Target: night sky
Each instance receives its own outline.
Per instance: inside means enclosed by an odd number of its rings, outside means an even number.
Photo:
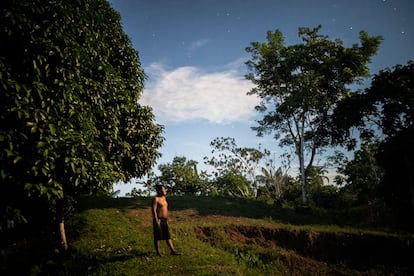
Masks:
[[[111,0],[111,4],[121,15],[124,30],[131,39],[134,47],[139,53],[141,63],[148,77],[140,103],[153,107],[157,121],[165,126],[165,143],[161,150],[163,156],[157,163],[170,163],[174,156],[183,156],[199,162],[200,169],[210,169],[202,162],[203,156],[210,156],[210,142],[216,137],[234,137],[239,147],[258,147],[259,145],[273,151],[277,156],[284,152],[270,135],[259,139],[251,128],[260,117],[253,108],[258,101],[255,97],[246,95],[253,85],[243,77],[247,70],[244,62],[250,58],[245,49],[252,41],[266,42],[266,31],[279,29],[284,35],[286,45],[300,43],[297,33],[299,27],[314,28],[321,23],[322,27],[320,34],[326,35],[333,40],[340,37],[348,47],[359,42],[359,33],[362,29],[372,36],[381,35],[384,39],[377,54],[369,65],[372,75],[384,68],[406,63],[410,60],[414,60],[414,1],[406,0],[284,0],[208,0]],[[131,190],[133,186],[129,185],[117,185],[116,189],[121,189],[121,195]]]

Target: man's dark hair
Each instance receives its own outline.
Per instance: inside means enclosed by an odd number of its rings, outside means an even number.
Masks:
[[[156,191],[158,195],[161,191],[162,187],[163,187],[165,186],[161,184],[157,184],[156,187]]]

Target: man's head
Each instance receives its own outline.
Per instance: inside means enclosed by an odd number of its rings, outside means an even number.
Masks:
[[[157,183],[156,188],[157,195],[165,195],[166,193],[166,191],[164,185],[160,184],[158,184]]]

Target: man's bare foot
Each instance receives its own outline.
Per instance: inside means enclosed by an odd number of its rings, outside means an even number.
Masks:
[[[172,254],[170,255],[178,256],[182,254],[174,251],[170,253]]]

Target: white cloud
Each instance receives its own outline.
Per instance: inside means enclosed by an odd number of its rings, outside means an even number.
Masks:
[[[195,67],[181,67],[170,70],[165,69],[162,65],[155,63],[144,71],[149,77],[149,81],[144,90],[140,103],[151,106],[153,109],[158,121],[163,123],[168,122],[180,122],[198,119],[204,119],[217,124],[223,124],[247,121],[252,118],[255,114],[254,106],[258,104],[258,99],[254,96],[249,96],[245,94],[254,86],[251,82],[246,80],[231,69],[209,73],[203,71]]]

